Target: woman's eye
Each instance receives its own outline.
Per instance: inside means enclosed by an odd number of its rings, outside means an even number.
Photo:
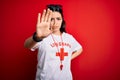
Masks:
[[[61,20],[61,18],[57,18],[57,20]]]
[[[60,18],[56,18],[56,20],[63,20]],[[51,21],[55,20],[55,18],[51,18]]]

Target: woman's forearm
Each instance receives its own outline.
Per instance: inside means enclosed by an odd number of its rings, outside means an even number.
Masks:
[[[32,37],[32,36],[28,38],[27,38],[24,43],[24,47],[31,49],[33,47],[34,47],[37,42],[34,41]]]
[[[71,61],[72,60],[81,54],[83,50],[82,51],[82,47],[80,50],[75,51],[72,55]]]

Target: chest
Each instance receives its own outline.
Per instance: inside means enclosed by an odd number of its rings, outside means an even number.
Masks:
[[[41,45],[40,50],[42,53],[40,54],[46,55],[44,56],[51,58],[52,59],[61,58],[59,59],[64,60],[64,58],[70,58],[72,53],[71,50],[72,45],[70,41],[69,40],[69,39],[63,37],[62,41],[60,37],[56,37],[55,36],[54,41],[52,37],[47,38],[49,39],[44,40],[43,44]]]

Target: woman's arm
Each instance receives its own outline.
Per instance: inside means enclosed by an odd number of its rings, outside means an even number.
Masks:
[[[31,49],[31,48],[35,46],[37,42],[34,41],[32,37],[32,36],[28,38],[27,38],[24,43],[24,47]]]
[[[74,52],[73,52],[71,60],[72,60],[78,56],[82,53],[83,49],[82,48],[78,50]]]
[[[25,47],[30,49],[34,47],[35,46],[37,42],[40,42],[37,40],[42,39],[47,36],[53,31],[51,30],[50,29],[50,24],[52,13],[52,11],[48,9],[46,10],[48,11],[44,10],[42,16],[41,13],[38,13],[38,15],[36,27],[36,34],[34,34],[34,35],[30,37],[25,40],[24,45]],[[33,40],[35,36],[36,40]]]

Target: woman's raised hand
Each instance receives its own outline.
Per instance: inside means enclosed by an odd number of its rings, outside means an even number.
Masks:
[[[36,36],[39,38],[43,38],[49,35],[52,31],[50,25],[51,18],[52,14],[52,11],[49,9],[45,10],[44,10],[41,16],[41,13],[38,13],[38,16],[36,28]]]

